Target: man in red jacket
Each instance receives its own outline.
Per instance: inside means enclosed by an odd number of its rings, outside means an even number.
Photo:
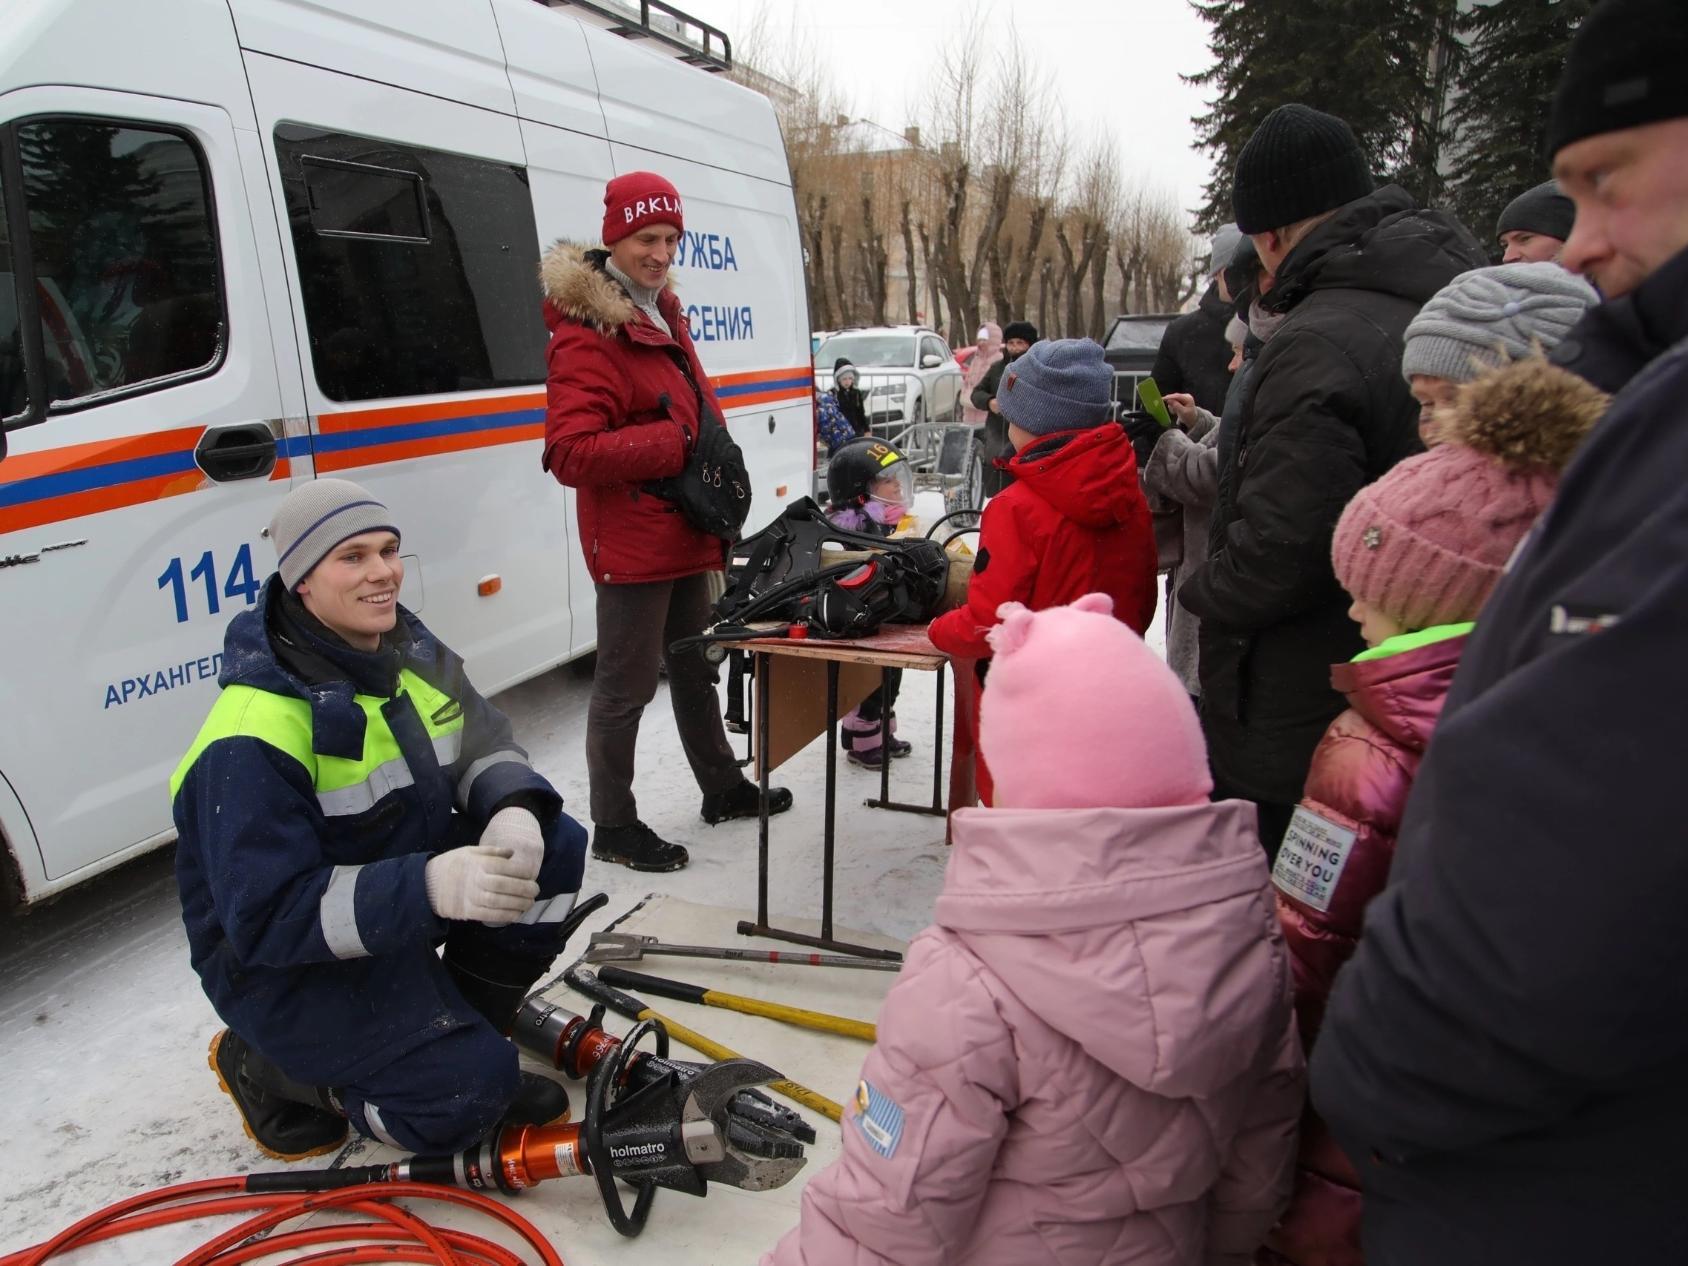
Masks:
[[[700,631],[709,620],[708,573],[723,569],[726,543],[692,526],[673,503],[650,491],[652,483],[682,472],[705,410],[719,417],[719,406],[667,277],[683,230],[683,205],[673,185],[653,172],[632,172],[612,179],[605,190],[604,250],[581,251],[560,241],[547,252],[540,267],[549,329],[545,466],[560,483],[577,489],[580,540],[597,594],[598,659],[586,733],[594,857],[646,871],[679,870],[690,858],[684,846],[664,840],[639,819],[632,787],[636,739],[642,711],[654,696],[666,645]],[[711,824],[758,813],[758,788],[744,779],[724,733],[713,672],[697,650],[668,658],[670,692],[681,742],[703,795],[702,817]],[[793,803],[789,790],[774,788],[769,810],[782,813]]]
[[[1132,445],[1123,428],[1110,420],[1112,373],[1095,341],[1074,339],[1039,342],[1005,368],[996,396],[1015,455],[999,462],[1016,478],[986,505],[966,604],[933,620],[928,633],[935,646],[956,659],[983,660],[991,654],[986,637],[1002,604],[1013,600],[1035,610],[1070,604],[1089,592],[1112,596],[1115,616],[1142,635],[1155,612],[1157,559],[1148,507],[1140,487]],[[990,781],[981,763],[977,780],[981,798],[989,803]]]

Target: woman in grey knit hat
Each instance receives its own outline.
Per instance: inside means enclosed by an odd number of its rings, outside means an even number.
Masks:
[[[1460,273],[1426,303],[1405,330],[1402,372],[1421,407],[1419,433],[1428,448],[1438,444],[1436,413],[1451,403],[1460,386],[1477,378],[1484,370],[1555,347],[1587,310],[1599,302],[1599,296],[1589,283],[1552,262],[1509,263]]]

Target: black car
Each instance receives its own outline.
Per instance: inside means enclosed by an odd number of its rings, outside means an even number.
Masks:
[[[1140,408],[1136,393],[1137,383],[1150,376],[1164,332],[1178,314],[1143,314],[1116,316],[1103,343],[1105,360],[1114,371],[1114,401],[1125,409]]]

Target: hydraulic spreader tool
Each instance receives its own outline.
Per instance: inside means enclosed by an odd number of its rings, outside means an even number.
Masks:
[[[658,1021],[641,1021],[622,1039],[603,1031],[600,1006],[587,1018],[530,1000],[519,1015],[513,1036],[521,1046],[550,1060],[568,1075],[587,1078],[586,1104],[580,1122],[501,1127],[461,1153],[417,1156],[382,1165],[252,1176],[248,1189],[263,1189],[262,1179],[273,1179],[275,1190],[312,1190],[394,1182],[419,1182],[517,1193],[551,1179],[584,1176],[594,1179],[611,1224],[629,1238],[642,1232],[657,1189],[665,1188],[703,1197],[711,1181],[752,1191],[782,1187],[805,1165],[804,1144],[816,1138],[812,1127],[751,1089],[779,1079],[776,1070],[747,1059],[702,1065],[668,1059],[668,1034]],[[630,1185],[636,1193],[631,1211],[623,1203],[617,1180]],[[654,1052],[635,1049],[647,1037],[654,1038]]]

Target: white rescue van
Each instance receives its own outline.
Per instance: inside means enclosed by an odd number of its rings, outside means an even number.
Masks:
[[[754,478],[753,529],[806,489],[814,451],[809,340],[796,213],[779,129],[768,101],[717,73],[731,55],[723,35],[663,6],[472,0],[11,0],[0,36],[0,827],[15,895],[38,900],[171,838],[167,777],[212,703],[227,620],[254,600],[275,559],[262,529],[291,484],[330,473],[367,483],[404,524],[405,602],[465,658],[483,691],[502,689],[595,646],[593,589],[575,539],[574,499],[540,469],[546,342],[536,275],[541,248],[558,238],[599,241],[604,182],[621,171],[652,168],[674,181],[687,205],[677,282],[693,335]]]

